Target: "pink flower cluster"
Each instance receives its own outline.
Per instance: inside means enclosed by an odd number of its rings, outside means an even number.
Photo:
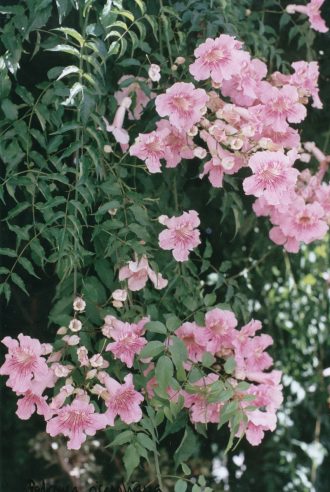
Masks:
[[[17,341],[7,336],[2,341],[8,349],[5,362],[0,368],[0,374],[9,376],[6,384],[20,397],[16,414],[22,419],[29,419],[35,411],[47,421],[46,432],[53,436],[61,434],[69,438],[68,449],[79,449],[88,436],[93,436],[97,431],[113,425],[117,416],[127,424],[137,422],[143,417],[140,406],[144,399],[141,393],[135,390],[132,372],[125,375],[123,385],[108,374],[109,362],[99,353],[89,356],[87,348],[81,344],[79,335],[68,336],[66,326],[57,331],[62,337],[63,348],[55,352],[50,344],[42,344],[36,339],[20,334]],[[123,323],[111,316],[107,316],[102,330],[105,337],[115,340],[107,345],[104,351],[112,353],[114,358],[122,361],[127,368],[132,368],[135,355],[139,354],[142,348],[148,341],[142,337],[145,323],[150,319],[144,318],[136,324]],[[69,363],[65,354],[65,346],[77,346],[77,364],[84,376],[84,384],[79,388],[70,375],[76,366]],[[97,412],[91,400],[91,396],[102,400],[104,412]],[[56,382],[60,389],[50,400],[44,392],[54,387]],[[76,340],[72,344],[73,336]],[[73,320],[80,323],[78,319]],[[70,326],[74,326],[71,321]]]
[[[151,399],[158,384],[153,372],[156,365],[149,359],[141,359],[141,350],[149,342],[145,339],[148,317],[134,323],[124,322],[111,315],[107,315],[101,331],[105,338],[101,352],[90,355],[88,349],[82,345],[79,334],[73,335],[76,339],[73,344],[67,330],[79,332],[83,323],[76,318],[86,307],[85,301],[79,297],[74,300],[75,318],[69,323],[69,328],[61,327],[58,331],[62,347],[56,352],[50,344],[42,344],[36,339],[20,334],[17,341],[7,336],[2,341],[8,349],[5,362],[0,368],[0,375],[8,376],[7,385],[19,396],[17,414],[22,419],[28,419],[35,411],[45,419],[47,432],[52,436],[63,435],[68,437],[68,449],[79,449],[88,436],[93,436],[98,431],[114,425],[117,416],[127,425],[138,422],[142,419],[141,405],[145,397],[134,387],[133,374],[139,367],[138,360],[149,365],[143,372],[145,379],[144,390]],[[232,312],[215,308],[206,314],[204,327],[187,321],[175,331],[174,335],[183,341],[187,349],[188,359],[183,365],[189,373],[194,364],[202,363],[206,353],[213,356],[215,362],[201,379],[177,389],[168,388],[169,397],[175,401],[181,396],[184,407],[188,410],[192,422],[218,422],[225,404],[228,400],[237,401],[237,411],[244,413],[246,425],[237,429],[237,436],[245,434],[250,443],[255,445],[260,443],[266,430],[274,430],[276,423],[275,412],[282,400],[279,371],[266,372],[272,365],[272,359],[264,350],[273,343],[269,335],[254,335],[262,327],[260,322],[252,321],[240,330],[236,330],[237,320]],[[111,375],[114,359],[120,360],[125,374],[122,384]],[[214,391],[220,388],[232,389],[228,398],[214,398]],[[69,363],[67,350],[69,346],[76,347],[76,362]],[[221,367],[231,357],[234,361],[234,367],[226,375]],[[80,386],[72,375],[74,369],[79,370],[84,381]],[[164,347],[170,348],[173,341],[173,335],[164,340]],[[113,358],[112,364],[102,356],[103,350]],[[56,384],[57,390],[53,396],[45,394]],[[243,387],[238,385],[243,381],[250,382]],[[99,411],[94,405],[96,397]],[[74,329],[79,321],[79,330]]]
[[[324,237],[328,230],[330,222],[330,185],[321,182],[330,159],[326,156],[312,143],[306,144],[305,151],[309,150],[320,161],[320,170],[318,174],[313,176],[308,169],[300,173],[292,167],[295,158],[294,151],[289,152],[287,156],[277,152],[259,152],[250,159],[249,164],[254,174],[244,180],[243,185],[245,192],[258,197],[253,206],[256,216],[268,216],[273,226],[270,230],[268,237],[277,244],[282,245],[288,252],[297,253],[301,242],[308,244]],[[311,158],[306,151],[304,158]]]
[[[238,437],[245,433],[247,440],[253,445],[259,445],[264,436],[264,432],[268,430],[273,431],[276,426],[276,411],[283,401],[281,380],[281,372],[277,370],[266,372],[274,362],[266,350],[273,342],[272,338],[267,334],[255,335],[262,327],[260,322],[253,320],[239,330],[236,328],[238,323],[234,315],[231,311],[214,308],[205,315],[205,326],[200,326],[193,322],[186,322],[175,331],[175,335],[183,341],[187,349],[188,359],[184,366],[189,372],[194,364],[203,362],[203,357],[206,352],[214,356],[215,363],[211,366],[209,374],[177,391],[172,388],[168,388],[168,395],[176,402],[181,394],[184,399],[184,407],[188,409],[191,421],[195,423],[219,423],[222,412],[229,401],[237,401],[237,410],[244,414],[246,425],[241,425],[237,432]],[[218,369],[230,359],[234,361],[234,368],[225,385],[220,377],[222,372]],[[147,388],[148,394],[151,399],[158,384],[154,376],[148,381]],[[232,390],[228,397],[215,397],[215,391]],[[151,364],[145,374],[152,372],[154,366]],[[244,381],[248,383],[243,388],[238,385]],[[219,368],[213,371],[212,367]],[[171,339],[167,342],[171,345]]]
[[[222,34],[216,39],[209,38],[195,50],[195,60],[188,69],[196,81],[211,80],[210,90],[196,88],[193,83],[178,82],[156,97],[156,110],[162,118],[153,132],[139,135],[136,141],[130,148],[130,154],[144,160],[150,173],[161,172],[162,161],[166,162],[166,167],[175,167],[184,159],[198,158],[204,162],[200,177],[207,176],[213,187],[221,187],[225,176],[235,174],[243,167],[249,169],[252,174],[243,181],[245,194],[257,197],[254,209],[257,215],[268,215],[273,226],[269,236],[275,243],[283,245],[288,251],[297,252],[301,242],[309,243],[324,236],[328,228],[326,198],[328,185],[319,185],[309,197],[303,192],[301,182],[306,180],[307,174],[298,171],[294,166],[296,159],[304,160],[306,152],[301,143],[299,133],[290,125],[300,123],[306,118],[306,105],[311,97],[314,108],[322,108],[318,90],[318,80],[319,70],[317,62],[296,62],[292,64],[293,74],[287,75],[275,72],[267,77],[267,66],[260,60],[251,58],[250,54],[243,49],[243,44],[231,36]],[[192,237],[187,228],[178,230],[172,218],[167,220],[170,228],[160,235],[160,246],[165,249],[172,249],[176,261],[185,261],[189,250],[198,245],[198,239]],[[318,2],[312,2],[314,11]],[[222,97],[230,98],[230,104]]]

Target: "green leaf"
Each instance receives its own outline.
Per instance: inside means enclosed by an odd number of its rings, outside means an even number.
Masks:
[[[1,104],[1,107],[7,119],[12,120],[17,120],[18,116],[18,113],[17,106],[14,104],[8,99],[4,99]]]
[[[173,331],[180,327],[181,325],[181,321],[177,316],[171,315],[166,319],[166,324],[167,328],[171,331]]]
[[[230,420],[239,407],[239,405],[237,401],[226,402],[225,404],[222,408],[220,412],[220,418],[219,423],[217,428],[220,429],[224,424]]]
[[[135,66],[141,66],[141,62],[139,60],[132,58],[127,58],[117,63],[117,65],[124,67]]]
[[[153,321],[146,323],[146,325],[144,327],[147,331],[155,333],[166,334],[167,332],[167,330],[164,324],[158,321]]]
[[[66,36],[67,37],[68,36],[76,40],[80,46],[81,47],[83,46],[85,41],[81,34],[74,29],[72,28],[62,27],[60,28],[56,28],[53,30],[63,32]]]
[[[11,291],[10,287],[8,283],[0,283],[0,295],[3,294],[4,294],[5,298],[7,302],[8,303],[9,303],[11,295]]]
[[[138,433],[137,436],[137,440],[142,446],[150,451],[154,451],[156,448],[155,444],[152,439],[151,439],[144,433]]]
[[[175,365],[178,370],[182,367],[182,363],[186,361],[188,357],[188,352],[186,347],[183,341],[177,337],[173,336],[171,337],[172,343],[169,348],[171,354]]]
[[[31,275],[37,278],[39,278],[37,274],[36,274],[33,266],[30,260],[26,258],[21,256],[18,260],[18,263],[21,264],[24,269]]]
[[[216,360],[214,356],[210,353],[209,352],[205,352],[202,357],[202,365],[205,367],[210,367],[214,364]]]
[[[127,479],[128,481],[133,472],[138,466],[140,462],[140,456],[137,448],[134,444],[130,444],[127,448],[124,454],[123,459],[123,460],[127,475]]]
[[[17,257],[17,253],[15,251],[8,248],[0,248],[0,255],[1,255],[7,256],[15,258]]]
[[[148,14],[144,15],[144,20],[146,20],[150,25],[152,29],[154,37],[158,42],[158,24],[154,16],[152,16]]]
[[[174,454],[174,458],[176,469],[183,462],[187,461],[198,449],[198,442],[196,436],[190,427],[186,427],[183,438],[179,446],[176,450]]]
[[[79,82],[77,82],[73,84],[73,85],[70,89],[69,97],[62,102],[61,104],[64,106],[69,106],[73,104],[74,103],[74,99],[79,93],[83,92],[84,88],[84,86]]]
[[[235,388],[236,391],[243,391],[247,390],[250,386],[250,384],[249,383],[245,381],[242,381],[238,383],[238,384]]]
[[[45,50],[48,51],[60,52],[72,55],[77,57],[80,58],[80,54],[79,50],[69,45],[62,44],[58,44],[52,48],[49,48]]]
[[[146,8],[145,4],[143,0],[134,0],[135,2],[138,6],[141,12],[142,16],[146,13]]]
[[[164,351],[164,343],[159,341],[151,341],[144,347],[143,348],[140,353],[140,358],[143,359],[151,357],[154,357]]]
[[[12,272],[10,277],[14,284],[15,283],[26,295],[30,295],[29,294],[27,290],[24,282],[20,276],[13,272]]]
[[[63,19],[67,14],[71,8],[72,7],[70,1],[71,0],[56,0],[56,4],[58,11],[59,19],[59,23],[61,24]]]
[[[173,366],[172,362],[170,358],[164,355],[158,359],[155,370],[155,374],[160,390],[162,390],[166,391],[166,390],[170,384],[171,381],[173,376]]]
[[[182,463],[181,466],[182,470],[185,475],[190,475],[191,473],[191,469],[184,463]]]
[[[127,443],[131,442],[134,436],[134,435],[133,431],[129,430],[125,430],[116,436],[114,440],[108,445],[111,446],[120,446]]]
[[[205,306],[213,306],[216,301],[216,294],[212,293],[211,294],[207,294],[204,298],[204,302]]]
[[[24,203],[20,203],[11,210],[10,211],[8,214],[8,219],[11,219],[18,215],[26,209],[31,207],[31,204],[26,202],[22,202]]]
[[[175,485],[174,492],[185,492],[187,489],[187,482],[181,479],[177,481]]]
[[[57,80],[60,80],[65,77],[71,74],[75,73],[79,73],[79,71],[80,71],[78,67],[73,65],[71,65],[66,67],[65,67],[57,78]]]
[[[234,357],[229,357],[226,361],[224,365],[224,369],[227,374],[232,374],[235,369],[236,365],[236,362]]]

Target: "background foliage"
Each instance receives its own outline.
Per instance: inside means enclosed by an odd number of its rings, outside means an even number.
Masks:
[[[3,333],[15,336],[22,331],[50,342],[59,326],[71,320],[72,292],[81,293],[87,301],[86,322],[91,330],[100,325],[105,314],[116,314],[108,305],[109,296],[118,286],[117,269],[137,252],[152,258],[160,229],[155,220],[165,209],[169,216],[192,207],[200,212],[202,227],[202,254],[182,266],[168,260],[168,254],[158,255],[158,267],[170,283],[163,293],[148,289],[131,301],[124,314],[127,321],[146,314],[165,322],[174,313],[199,320],[204,307],[217,304],[230,305],[243,323],[252,315],[261,320],[276,342],[272,354],[283,372],[286,396],[277,431],[255,449],[245,443],[229,455],[222,454],[228,437],[223,430],[207,434],[207,440],[183,434],[184,422],[178,419],[167,430],[162,441],[161,462],[165,474],[175,475],[173,453],[183,438],[188,455],[174,458],[189,458],[193,476],[204,475],[214,490],[247,491],[329,491],[330,437],[327,404],[327,381],[321,371],[329,365],[329,287],[325,273],[329,267],[328,239],[291,256],[269,243],[266,222],[251,215],[251,200],[240,193],[242,176],[228,178],[222,190],[211,190],[208,184],[197,179],[197,163],[186,163],[155,176],[146,173],[143,165],[122,153],[105,129],[103,115],[111,122],[117,106],[113,95],[122,75],[146,76],[150,62],[161,65],[162,80],[155,93],[182,78],[184,68],[172,69],[177,55],[191,59],[197,41],[225,32],[239,37],[253,54],[267,62],[269,69],[287,72],[291,62],[302,59],[320,62],[322,111],[311,109],[302,133],[305,140],[313,140],[329,154],[329,124],[330,94],[326,89],[330,75],[330,55],[329,34],[317,36],[306,21],[283,13],[286,3],[273,0],[192,0],[188,1],[122,0],[2,0],[0,42],[0,151],[2,170],[0,194],[4,212],[1,220],[2,257]],[[11,393],[3,387],[2,429],[2,490],[19,491],[27,480],[52,477],[73,483],[120,482],[123,476],[122,452],[127,441],[103,450],[99,440],[86,445],[81,452],[68,454],[59,440],[54,447],[43,433],[37,416],[26,423],[14,418],[16,403]],[[138,133],[154,130],[156,115],[151,101],[139,124],[126,123],[132,142]],[[218,483],[211,469],[220,459],[224,478]],[[133,478],[145,481],[145,474],[153,473],[142,463]],[[114,153],[104,153],[104,144],[112,144]],[[328,5],[323,12],[329,26],[330,14]],[[114,440],[110,431],[104,440],[105,445]],[[114,207],[118,212],[113,218],[107,212]]]

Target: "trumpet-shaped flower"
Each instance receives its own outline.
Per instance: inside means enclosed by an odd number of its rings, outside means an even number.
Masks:
[[[292,167],[292,160],[282,152],[278,152],[262,151],[255,154],[251,157],[248,163],[253,172],[253,175],[245,179],[243,183],[244,192],[248,195],[253,195],[257,197],[263,196],[270,205],[275,205],[289,199],[288,192],[294,188],[299,173],[298,170]]]
[[[39,341],[23,334],[18,334],[18,341],[7,336],[1,341],[9,350],[5,362],[0,369],[0,375],[8,375],[9,377],[6,384],[16,392],[23,393],[30,389],[32,381],[44,380],[51,370],[48,367],[45,358],[42,357],[43,349]]]
[[[144,161],[150,173],[154,173],[161,172],[161,165],[160,160],[165,157],[164,141],[163,143],[162,133],[154,131],[146,134],[139,134],[134,144],[130,148],[130,155],[135,156]]]
[[[177,128],[183,130],[188,131],[192,126],[200,121],[202,117],[204,109],[208,100],[208,97],[204,89],[196,89],[192,83],[178,82],[165,91],[167,93],[157,96],[155,103],[158,114],[163,117],[168,116],[171,124]]]
[[[86,440],[87,435],[90,436],[94,436],[97,430],[100,430],[106,427],[107,421],[105,415],[95,413],[95,407],[85,398],[77,398],[69,405],[67,405],[57,410],[57,414],[47,422],[46,431],[49,434],[53,437],[62,434],[67,437],[69,437],[68,445],[68,449],[79,449]]]
[[[137,120],[141,119],[142,113],[144,109],[147,105],[150,100],[157,96],[155,93],[148,90],[148,94],[146,93],[151,85],[146,78],[142,77],[136,77],[132,75],[126,75],[121,77],[118,83],[120,85],[131,79],[132,82],[127,86],[116,92],[115,92],[114,96],[120,106],[125,97],[129,97],[133,98],[134,102],[134,109],[128,109],[128,118],[131,120]],[[146,92],[141,88],[146,85]]]
[[[215,308],[206,313],[205,318],[206,332],[209,342],[207,346],[207,350],[212,353],[215,353],[224,349],[232,348],[232,342],[236,335],[235,327],[237,326],[237,320],[234,314],[228,310],[222,310],[218,308]]]
[[[167,227],[167,229],[161,232],[159,236],[159,244],[162,249],[169,250],[173,250],[173,255],[176,261],[188,261],[189,252],[200,244],[200,233],[197,227],[199,226],[200,222],[197,211],[191,210],[189,212],[185,212],[179,217],[169,217],[165,215],[159,217],[159,222]]]
[[[249,57],[248,53],[244,52],[240,50],[242,43],[238,41],[233,37],[222,33],[218,38],[214,39],[209,38],[203,43],[195,49],[194,54],[196,58],[195,62],[188,67],[190,72],[196,80],[205,80],[211,77],[214,82],[221,83],[225,80],[229,80],[232,76],[240,70],[241,63]]]
[[[171,168],[176,167],[182,159],[192,159],[194,156],[193,148],[194,144],[191,138],[187,136],[186,132],[183,131],[170,124],[167,120],[160,120],[157,124],[157,131],[163,132],[164,152],[164,158],[166,162],[166,167]]]
[[[284,85],[281,89],[273,86],[267,82],[261,82],[260,84],[259,97],[264,106],[262,111],[265,124],[265,126],[270,126],[277,132],[285,132],[288,127],[287,121],[291,123],[299,123],[305,119],[307,113],[305,108],[299,101],[299,95],[296,87],[289,85]]]
[[[321,16],[320,10],[325,0],[311,0],[307,5],[303,5],[291,4],[286,7],[286,10],[289,14],[300,13],[307,15],[312,28],[316,31],[323,33],[327,32],[329,29],[326,25],[324,20]]]
[[[119,271],[119,280],[122,281],[128,279],[128,289],[132,291],[136,291],[140,290],[145,287],[148,277],[154,285],[155,288],[159,290],[165,288],[168,283],[167,279],[164,279],[160,273],[157,273],[150,267],[146,256],[142,256],[141,260],[131,261],[126,266],[122,267]]]
[[[250,60],[248,59],[242,63],[241,68],[228,80],[224,80],[221,86],[221,91],[224,96],[229,96],[235,104],[243,106],[251,106],[258,98],[260,81],[267,75],[267,67],[265,63],[257,59]]]
[[[184,343],[188,351],[189,359],[194,362],[202,361],[202,357],[206,350],[208,339],[206,335],[206,330],[197,325],[196,323],[186,322],[177,329],[175,333]]]
[[[147,342],[145,338],[140,336],[141,330],[138,325],[120,322],[116,326],[111,332],[111,336],[115,341],[107,345],[106,350],[111,352],[115,357],[119,359],[130,368],[133,366],[135,355],[139,354],[142,349]],[[147,317],[145,320],[148,321]]]
[[[142,417],[142,413],[140,405],[144,399],[142,395],[135,390],[133,383],[133,374],[128,374],[124,379],[125,383],[121,384],[106,373],[101,373],[99,376],[100,382],[106,386],[108,393],[105,399],[107,407],[107,410],[105,414],[109,425],[114,425],[115,417],[119,416],[122,421],[128,424],[134,423],[140,421]]]
[[[320,204],[316,202],[309,204],[305,204],[304,200],[298,197],[291,205],[288,209],[287,213],[283,214],[280,226],[284,234],[294,237],[297,241],[301,241],[307,244],[315,240],[323,238],[328,230],[328,226],[325,220],[325,215],[324,210]]]

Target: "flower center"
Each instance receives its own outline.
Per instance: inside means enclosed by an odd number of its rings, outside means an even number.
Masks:
[[[162,150],[160,142],[158,139],[155,139],[145,144],[145,146],[148,152],[153,153],[158,153]]]
[[[31,353],[27,351],[20,350],[16,352],[16,361],[21,365],[25,367],[32,365],[35,362],[36,358],[35,354]]]
[[[211,327],[212,331],[217,334],[220,335],[226,332],[227,330],[227,328],[225,324],[219,321],[220,322],[214,323]]]
[[[209,64],[214,64],[220,61],[222,61],[228,58],[228,55],[226,51],[222,49],[218,48],[213,48],[206,54],[205,59]]]
[[[173,102],[172,103],[175,109],[181,112],[186,112],[190,110],[191,110],[192,106],[191,102],[186,96],[180,95],[178,95],[173,98]]]
[[[178,229],[176,229],[176,233],[177,239],[184,241],[190,239],[191,235],[191,230],[189,226],[185,226]]]
[[[130,409],[132,406],[132,402],[134,397],[134,393],[131,389],[127,389],[120,394],[115,397],[115,405],[116,409]]]
[[[282,174],[282,170],[280,164],[276,162],[272,162],[274,163],[267,164],[261,171],[260,170],[259,177],[264,184],[265,185],[272,185],[281,181],[283,177]]]
[[[304,214],[300,216],[298,220],[301,225],[303,226],[307,226],[311,224],[312,222],[312,218],[309,216]]]

